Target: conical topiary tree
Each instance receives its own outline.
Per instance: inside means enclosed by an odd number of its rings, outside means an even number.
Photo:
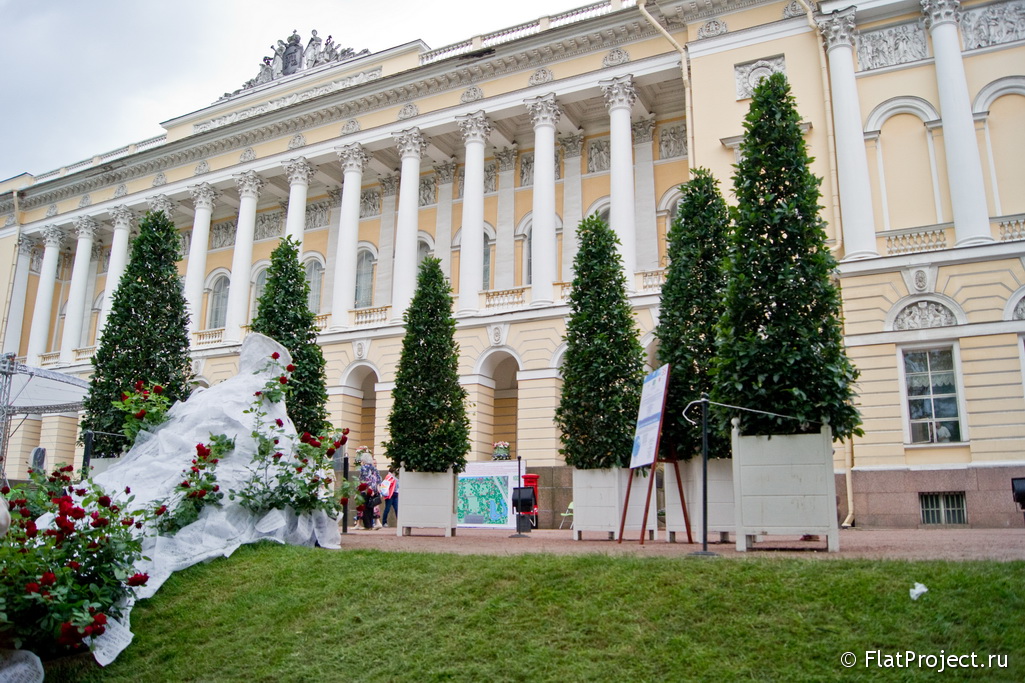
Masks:
[[[702,431],[684,419],[683,412],[689,402],[700,399],[702,393],[711,391],[711,365],[716,352],[716,325],[723,309],[722,299],[726,285],[724,264],[729,236],[728,208],[718,188],[718,183],[707,169],[694,169],[691,180],[681,187],[682,199],[667,235],[668,263],[665,282],[662,287],[659,321],[654,333],[659,342],[658,357],[660,364],[670,364],[670,375],[660,443],[663,455],[671,458],[688,459],[701,453]],[[730,457],[729,435],[714,429],[709,436],[709,457]]]
[[[567,344],[562,367],[563,389],[555,419],[562,432],[562,453],[567,464],[582,469],[626,467],[630,462],[643,378],[643,354],[631,308],[626,295],[626,282],[617,248],[618,241],[614,233],[602,219],[594,215],[583,220],[578,227],[579,248],[574,261],[575,276],[569,301],[570,312],[565,339]]]
[[[393,391],[393,407],[388,420],[390,441],[383,445],[394,466],[417,472],[445,472],[451,467],[455,473],[465,469],[466,456],[470,449],[469,424],[465,404],[467,393],[459,384],[458,361],[458,347],[455,341],[455,321],[451,312],[451,290],[441,269],[440,260],[429,257],[423,260],[419,271],[416,292],[404,315],[405,333]]]
[[[744,126],[746,131],[734,177],[737,205],[733,210],[734,233],[728,263],[724,314],[719,322],[714,398],[720,402],[796,417],[800,421],[742,412],[742,431],[747,434],[794,433],[819,428],[801,421],[829,420],[835,437],[843,438],[859,432],[860,415],[853,403],[857,372],[845,354],[840,318],[841,302],[837,285],[831,280],[837,263],[825,245],[824,221],[819,215],[819,179],[812,174],[796,105],[785,76],[776,73],[757,85]]]
[[[252,331],[263,334],[277,341],[289,350],[296,368],[290,379],[291,388],[286,400],[287,413],[299,433],[321,434],[330,428],[326,407],[327,400],[325,359],[317,340],[316,317],[308,307],[309,285],[299,258],[298,244],[291,238],[286,236],[273,251],[264,290],[257,302],[257,313],[251,325]]]
[[[126,415],[113,404],[138,381],[162,385],[166,396],[172,402],[188,398],[192,376],[192,365],[189,351],[188,318],[181,280],[176,264],[179,258],[180,239],[172,221],[161,211],[147,213],[140,223],[140,232],[133,242],[129,260],[113,298],[100,342],[92,359],[93,370],[81,429],[96,431],[93,444],[93,457],[116,456],[131,446],[124,438],[115,435],[121,433]]]

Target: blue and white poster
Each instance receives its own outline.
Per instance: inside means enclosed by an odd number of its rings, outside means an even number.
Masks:
[[[656,460],[669,373],[669,365],[664,365],[646,376],[644,380],[630,466],[631,469],[652,465]]]

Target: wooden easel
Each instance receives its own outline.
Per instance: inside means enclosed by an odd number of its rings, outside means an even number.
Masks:
[[[637,427],[637,436],[635,436],[635,455],[637,450],[636,440],[643,429],[650,430],[654,425],[655,429],[654,451],[649,451],[650,459],[635,466],[631,464],[631,475],[628,483],[619,532],[618,543],[622,543],[629,506],[634,470],[648,467],[650,472],[649,481],[640,533],[640,544],[643,545],[649,515],[651,498],[655,480],[655,466],[659,463],[672,463],[676,473],[676,480],[689,543],[693,543],[690,521],[682,485],[677,459],[658,459],[663,417],[668,388],[669,366],[664,366],[648,376],[645,381]],[[661,371],[665,375],[661,390],[661,398],[648,392],[654,388],[655,382],[648,383]],[[649,406],[660,398],[657,414]],[[653,414],[645,415],[646,405]]]

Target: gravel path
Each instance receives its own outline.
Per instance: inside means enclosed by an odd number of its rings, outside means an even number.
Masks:
[[[865,530],[853,528],[840,530],[840,553],[825,552],[825,540],[805,541],[798,537],[780,538],[758,544],[759,549],[746,553],[737,553],[734,543],[709,543],[709,550],[727,557],[798,557],[832,559],[859,558],[921,560],[939,559],[960,560],[1025,560],[1025,531],[1017,529],[923,529]],[[388,551],[507,555],[527,553],[627,555],[681,557],[702,549],[700,544],[668,543],[663,531],[656,540],[646,540],[642,546],[635,535],[620,542],[607,540],[606,534],[584,532],[582,541],[574,541],[570,530],[535,530],[521,538],[511,538],[512,530],[459,529],[455,537],[447,538],[438,529],[414,529],[412,536],[398,537],[394,528],[351,531],[342,535],[342,549],[372,549]],[[685,534],[677,534],[677,541],[686,540]]]

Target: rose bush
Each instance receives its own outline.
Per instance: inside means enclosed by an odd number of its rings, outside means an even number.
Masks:
[[[12,524],[8,535],[0,540],[0,649],[19,648],[30,650],[45,659],[91,647],[93,639],[105,632],[109,618],[119,618],[125,599],[133,595],[135,587],[145,585],[148,575],[136,573],[133,567],[141,557],[142,530],[147,513],[129,509],[134,499],[129,489],[112,496],[91,482],[72,483],[67,465],[48,475],[30,471],[31,486],[1,489],[11,507]],[[43,502],[41,492],[47,492],[49,499]]]
[[[146,384],[141,380],[137,380],[130,390],[121,394],[121,400],[113,402],[114,406],[124,413],[124,422],[122,430],[128,440],[129,447],[134,443],[137,436],[140,431],[152,429],[166,421],[166,414],[171,405],[171,401],[165,394],[164,387],[159,384]]]
[[[151,506],[150,511],[156,520],[156,527],[159,532],[165,534],[172,534],[197,520],[205,506],[220,506],[225,495],[217,481],[216,468],[220,460],[234,448],[234,441],[223,434],[210,436],[209,445],[200,443],[196,445],[196,456],[191,461],[191,465],[182,472],[182,480],[175,488],[171,496],[154,502]]]

